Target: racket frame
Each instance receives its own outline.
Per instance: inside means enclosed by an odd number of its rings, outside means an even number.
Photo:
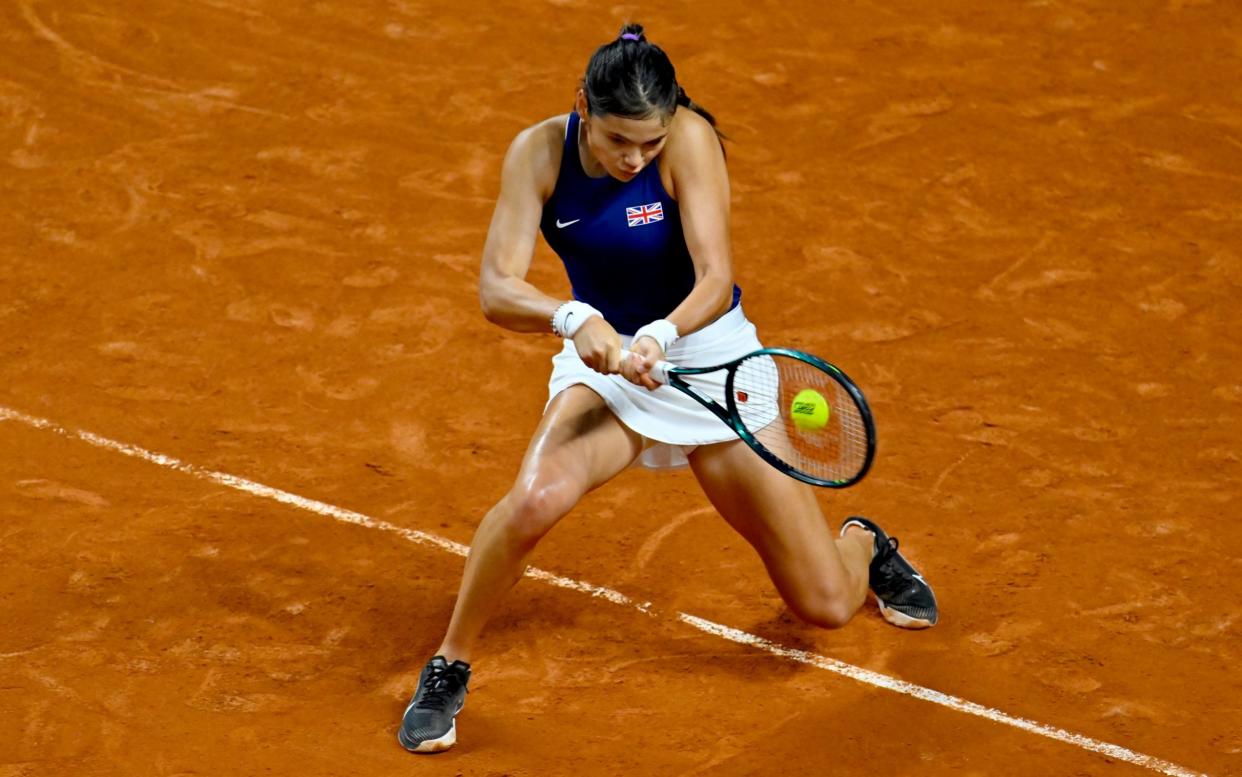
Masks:
[[[831,488],[844,488],[859,482],[870,470],[876,452],[876,432],[872,412],[861,390],[844,372],[834,365],[814,355],[788,348],[772,347],[754,351],[731,362],[709,367],[682,367],[661,361],[652,370],[653,379],[682,391],[711,411],[727,425],[757,454],[780,472],[810,485]],[[845,480],[827,480],[809,475],[788,464],[762,444],[741,422],[733,386],[738,365],[747,360],[765,355],[786,357],[801,361],[826,373],[846,391],[857,405],[866,435],[866,451],[863,465],[853,477]],[[706,374],[727,369],[725,389],[726,408],[715,401],[683,380],[681,376]]]

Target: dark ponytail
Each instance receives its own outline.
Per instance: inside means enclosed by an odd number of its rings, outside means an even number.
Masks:
[[[642,25],[631,23],[623,26],[616,39],[599,47],[589,61],[582,84],[586,97],[588,113],[606,114],[633,119],[643,119],[658,115],[665,120],[675,112],[677,106],[683,106],[703,117],[716,131],[723,144],[723,137],[711,112],[691,100],[677,83],[675,69],[665,52],[658,46],[647,41]]]

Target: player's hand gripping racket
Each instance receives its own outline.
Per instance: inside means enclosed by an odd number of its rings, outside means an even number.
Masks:
[[[855,484],[869,471],[875,452],[875,431],[873,417],[861,390],[837,367],[812,355],[786,348],[765,348],[728,363],[711,367],[680,367],[661,360],[649,373],[656,382],[678,389],[708,408],[764,459],[783,473],[812,485],[839,488]],[[686,376],[704,375],[724,371],[724,406],[685,380]],[[633,352],[623,351],[622,358],[633,358]]]

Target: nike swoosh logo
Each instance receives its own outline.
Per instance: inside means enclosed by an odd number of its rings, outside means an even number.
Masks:
[[[564,228],[576,223],[582,219],[576,219],[562,223],[558,218],[556,224],[557,228]]]

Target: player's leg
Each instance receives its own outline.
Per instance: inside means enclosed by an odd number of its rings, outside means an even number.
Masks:
[[[642,438],[619,422],[599,396],[585,386],[574,386],[560,393],[548,407],[526,453],[515,483],[506,495],[487,513],[474,535],[450,625],[436,656],[424,668],[414,695],[404,714],[398,738],[404,748],[417,752],[438,752],[452,747],[456,739],[456,715],[463,706],[471,670],[468,661],[474,643],[500,599],[524,573],[527,557],[537,543],[587,492],[610,479],[634,461],[642,449]]]
[[[812,488],[782,474],[762,461],[740,441],[699,447],[690,457],[691,465],[708,498],[727,521],[755,547],[782,597],[794,612],[808,622],[828,628],[843,626],[863,603],[869,584],[880,598],[892,593],[930,603],[932,612],[916,621],[893,610],[884,614],[892,623],[913,628],[935,624],[935,603],[930,588],[899,554],[880,529],[865,519],[848,521],[841,537],[835,536],[824,519]]]
[[[783,599],[794,613],[810,623],[832,629],[845,624],[865,600],[872,541],[869,533],[849,532],[845,537],[835,538],[823,516],[812,488],[784,475],[764,462],[740,440],[696,448],[689,458],[694,472],[707,497],[730,525],[756,549]]]
[[[499,599],[524,573],[526,558],[539,540],[589,491],[607,481],[630,465],[642,450],[642,438],[619,421],[595,392],[579,384],[560,393],[550,404],[530,444],[513,487],[485,516],[474,535],[451,621],[438,653],[450,660],[469,660],[471,648]]]

